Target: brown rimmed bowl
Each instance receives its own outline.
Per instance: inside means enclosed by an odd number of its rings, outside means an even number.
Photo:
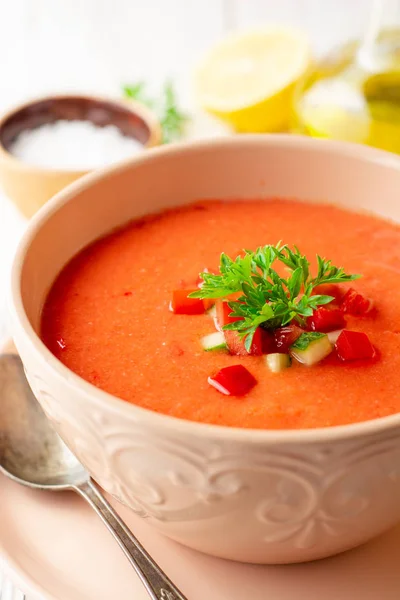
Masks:
[[[48,200],[55,194],[69,184],[89,172],[87,171],[53,169],[36,166],[20,160],[12,155],[12,146],[16,138],[24,131],[33,129],[45,124],[53,123],[59,120],[73,120],[88,121],[98,126],[114,125],[125,135],[131,137],[141,143],[145,149],[159,144],[161,140],[161,128],[154,114],[143,105],[133,101],[120,101],[94,96],[68,95],[60,95],[35,100],[12,109],[0,119],[0,182],[5,192],[25,216],[29,218]]]

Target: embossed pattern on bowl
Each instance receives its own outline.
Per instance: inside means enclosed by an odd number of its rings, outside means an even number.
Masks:
[[[32,222],[20,246],[13,268],[11,308],[15,341],[25,365],[31,387],[56,428],[90,473],[105,489],[171,538],[210,554],[241,561],[264,563],[287,563],[325,557],[363,543],[400,521],[400,415],[365,423],[310,431],[254,431],[225,428],[181,421],[129,405],[91,386],[65,368],[46,349],[36,334],[43,300],[57,272],[79,248],[126,220],[167,206],[182,204],[198,198],[282,196],[329,202],[372,211],[399,221],[400,160],[396,157],[361,147],[286,136],[243,136],[236,138],[159,149],[75,183],[50,202]]]

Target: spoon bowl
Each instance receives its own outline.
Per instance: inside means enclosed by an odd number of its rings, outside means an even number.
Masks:
[[[0,436],[0,471],[8,475],[17,482],[40,489],[63,490],[79,485],[89,480],[89,476],[52,427],[41,407],[34,397],[26,378],[21,360],[18,356],[10,354],[0,356],[0,421],[1,425]]]
[[[19,357],[13,354],[2,354],[0,358],[0,472],[18,483],[33,488],[52,491],[73,490],[80,494],[98,514],[113,535],[143,583],[151,600],[187,600],[157,565],[122,521],[94,483],[87,472],[70,451],[53,428],[33,394],[26,379],[22,362]]]

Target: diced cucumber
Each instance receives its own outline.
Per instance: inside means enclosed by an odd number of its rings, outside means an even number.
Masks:
[[[201,340],[201,345],[205,351],[210,351],[223,349],[227,349],[227,346],[223,332],[216,332],[205,336]]]
[[[291,366],[291,359],[288,354],[278,353],[273,353],[265,355],[265,361],[267,365],[271,372],[276,373],[280,372]]]
[[[217,312],[216,311],[216,305],[214,304],[207,312],[207,314],[210,318],[215,319],[216,317]]]
[[[311,332],[307,333],[303,333],[290,348],[290,355],[299,362],[308,366],[311,366],[319,362],[331,353],[333,347],[326,334],[315,332]]]
[[[341,329],[333,331],[327,333],[328,338],[331,344],[334,345],[343,330],[344,329]]]

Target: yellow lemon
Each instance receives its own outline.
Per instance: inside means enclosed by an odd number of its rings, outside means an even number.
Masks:
[[[229,123],[237,132],[255,132],[278,131],[287,129],[289,125],[293,93],[295,85],[309,67],[311,54],[308,37],[301,31],[286,27],[273,26],[229,36],[212,48],[198,69],[196,75],[196,91],[200,104],[205,110]]]

